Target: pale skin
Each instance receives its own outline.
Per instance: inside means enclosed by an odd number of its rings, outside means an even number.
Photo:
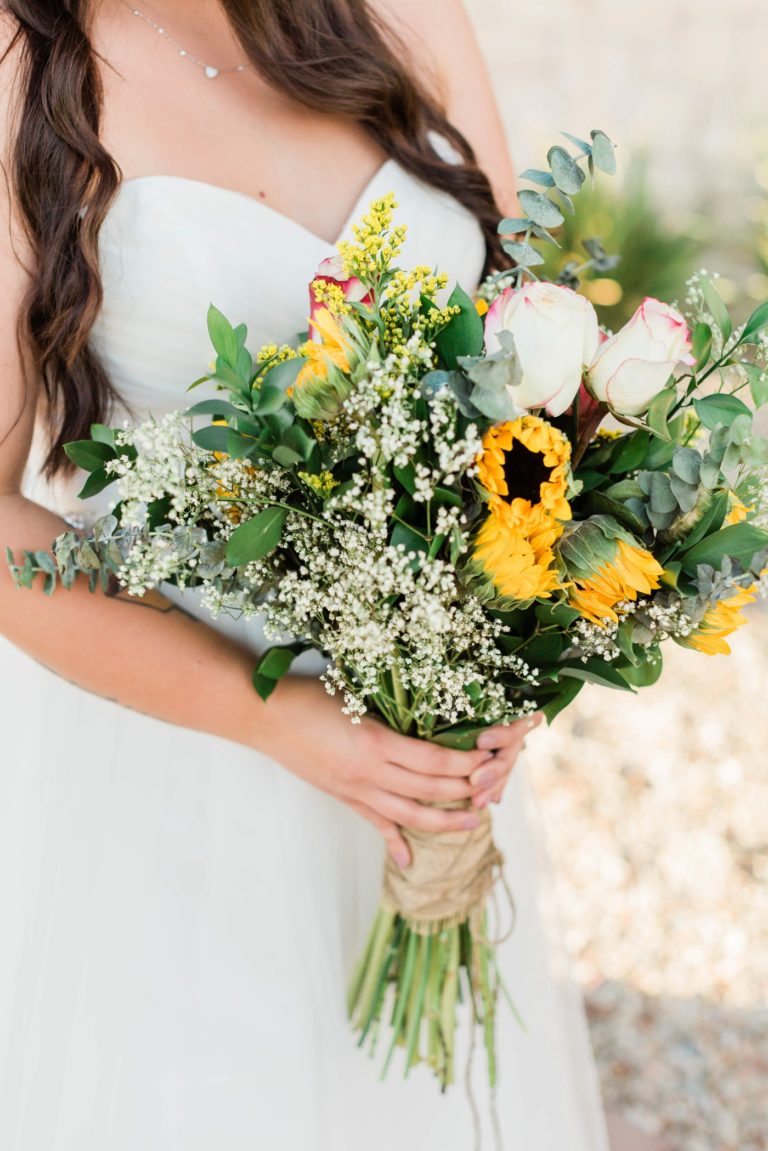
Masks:
[[[488,730],[471,752],[450,751],[394,733],[372,718],[353,726],[317,681],[289,676],[266,705],[257,698],[250,683],[254,657],[156,595],[144,601],[90,594],[83,585],[43,603],[39,594],[15,590],[4,563],[0,565],[0,632],[47,668],[84,689],[170,723],[217,735],[270,755],[285,768],[346,803],[378,829],[397,864],[408,866],[409,854],[403,827],[437,832],[473,826],[478,817],[471,811],[441,811],[427,805],[438,800],[469,800],[475,809],[500,799],[530,725],[529,721]],[[272,91],[252,71],[209,81],[117,0],[103,0],[94,9],[92,39],[104,59],[105,115],[103,138],[126,178],[164,173],[215,182],[258,198],[332,243],[340,232],[351,204],[385,157],[361,129],[299,106]],[[390,25],[406,33],[421,67],[427,66],[454,122],[466,133],[493,183],[502,212],[514,211],[514,177],[486,71],[461,4],[454,0],[389,0],[380,7]],[[13,207],[4,191],[0,195],[0,541],[15,550],[46,549],[65,526],[61,518],[22,495],[22,477],[32,441],[36,402],[34,375],[25,389],[15,335],[16,318],[27,281],[24,246]],[[245,58],[215,0],[155,0],[143,10],[168,27],[189,52],[226,69]],[[15,62],[11,57],[0,70],[0,148],[8,156]],[[269,162],[243,165],[244,151]]]

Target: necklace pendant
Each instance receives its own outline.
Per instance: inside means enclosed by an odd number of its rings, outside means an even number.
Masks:
[[[216,78],[219,76],[220,72],[218,68],[211,66],[205,66],[204,71],[206,77],[211,80]]]

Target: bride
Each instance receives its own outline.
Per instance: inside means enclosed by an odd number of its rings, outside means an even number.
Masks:
[[[527,1025],[504,1019],[497,1104],[506,1146],[532,1151],[600,1151],[608,1145],[581,1006],[548,941],[536,880],[537,848],[525,821],[526,780],[513,768],[527,730],[520,725],[486,732],[476,752],[452,752],[392,733],[373,719],[353,728],[316,680],[311,658],[263,705],[249,683],[261,637],[254,623],[206,623],[194,596],[174,593],[138,601],[75,589],[48,599],[15,590],[4,567],[0,575],[0,683],[3,705],[0,823],[0,1143],[6,1151],[318,1151],[467,1150],[472,1144],[471,1114],[461,1087],[441,1098],[427,1073],[380,1084],[375,1066],[355,1046],[344,1014],[345,983],[377,902],[382,843],[402,868],[410,863],[402,826],[434,831],[471,825],[472,814],[428,808],[423,801],[469,798],[476,808],[499,800],[498,837],[519,903],[517,929],[501,951],[501,964]],[[306,284],[372,198],[392,189],[409,228],[405,264],[436,264],[471,292],[498,253],[495,223],[515,208],[513,175],[486,72],[459,0],[5,0],[0,5],[0,152],[6,179],[0,201],[0,545],[47,549],[66,521],[94,517],[104,501],[79,502],[61,445],[87,435],[91,422],[177,410],[210,358],[203,321],[209,300],[249,327],[251,345],[292,338],[306,322]]]

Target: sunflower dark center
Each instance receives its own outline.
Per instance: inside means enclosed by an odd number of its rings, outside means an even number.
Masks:
[[[550,479],[550,469],[545,465],[542,453],[532,451],[516,440],[511,449],[505,453],[504,475],[508,491],[508,499],[522,498],[537,504],[541,497],[541,485]]]

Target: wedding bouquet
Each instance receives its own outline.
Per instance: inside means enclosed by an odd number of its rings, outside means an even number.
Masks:
[[[768,583],[768,441],[753,432],[754,410],[768,403],[768,304],[735,331],[713,281],[702,273],[692,279],[685,311],[649,298],[620,332],[603,331],[593,306],[577,291],[581,274],[613,265],[597,240],[587,240],[585,264],[566,263],[558,282],[540,282],[538,242],[549,243],[590,169],[614,170],[613,147],[603,132],[550,149],[547,170],[523,173],[535,187],[519,194],[525,216],[498,224],[514,266],[486,279],[475,302],[457,285],[445,301],[446,277],[427,267],[402,270],[396,261],[405,235],[391,194],[379,199],[310,284],[309,332],[299,345],[247,349],[247,331],[211,308],[207,322],[217,358],[208,376],[220,393],[180,414],[122,429],[93,426],[92,439],[67,446],[70,461],[89,472],[83,497],[116,483],[120,502],[87,533],[66,532],[51,554],[27,553],[13,571],[23,587],[42,573],[48,592],[85,572],[94,588],[117,582],[136,597],[166,581],[199,589],[211,613],[263,614],[267,636],[279,642],[260,657],[253,683],[264,700],[307,647],[327,653],[324,683],[354,722],[368,712],[402,733],[468,749],[484,727],[541,712],[551,721],[588,681],[627,692],[654,682],[661,672],[661,646],[667,639],[709,653],[728,651],[725,637],[744,621],[742,610]],[[491,1083],[495,1078],[494,1026],[500,987],[488,903],[502,864],[485,808],[478,830],[438,835],[405,832],[412,849],[412,867],[385,866],[381,907],[350,987],[349,1009],[361,1039],[375,1046],[386,1016],[390,1024],[385,1068],[399,1045],[405,1049],[405,1071],[425,1060],[444,1087],[453,1082],[457,1003],[463,999],[485,1036]]]

